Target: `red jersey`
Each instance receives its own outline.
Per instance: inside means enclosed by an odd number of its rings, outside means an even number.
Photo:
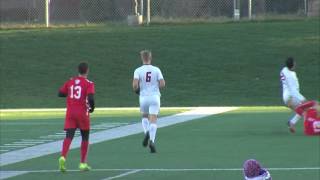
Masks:
[[[304,121],[304,133],[307,135],[320,135],[320,116],[318,116],[317,110],[313,108],[311,108],[305,112]]]
[[[67,111],[72,111],[73,109],[79,111],[87,112],[88,111],[88,107],[87,98],[88,94],[94,94],[95,92],[94,83],[83,77],[79,76],[75,77],[74,77],[69,80],[60,88],[59,92],[60,92],[67,95],[67,99],[66,101],[67,107]]]

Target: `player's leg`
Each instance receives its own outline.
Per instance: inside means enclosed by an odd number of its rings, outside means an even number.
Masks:
[[[145,148],[148,144],[149,138],[149,122],[148,118],[149,114],[148,113],[148,105],[146,99],[147,98],[141,97],[140,97],[139,101],[140,105],[140,109],[142,116],[142,127],[144,131],[145,136],[144,137],[142,144]]]
[[[296,129],[295,131],[295,126],[298,121],[302,118],[300,114],[295,113],[293,117],[288,121],[288,125],[290,132],[295,133]],[[304,101],[299,101],[299,100],[293,97],[293,98],[291,97],[287,102],[287,106],[295,112],[295,108],[300,104]]]
[[[76,129],[74,128],[70,128],[65,130],[66,132],[66,136],[63,142],[62,150],[61,153],[61,157],[59,159],[59,167],[60,171],[65,172],[66,170],[65,164],[66,162],[66,158],[70,148],[71,143],[75,133]]]
[[[145,135],[142,143],[143,146],[146,147],[148,146],[148,143],[150,138],[149,127],[149,123],[150,125],[148,118],[149,114],[145,113],[143,113],[142,116],[142,125],[144,132]]]
[[[80,130],[81,136],[82,136],[81,149],[81,161],[79,162],[84,163],[85,163],[87,159],[87,155],[89,142],[89,130]]]
[[[66,129],[66,136],[63,142],[63,145],[61,155],[62,156],[65,158],[66,158],[70,147],[72,141],[76,130],[75,128],[70,128],[72,129]]]
[[[85,171],[91,170],[91,168],[87,163],[87,157],[89,146],[89,137],[90,131],[88,130],[80,130],[81,136],[82,136],[81,147],[80,154],[81,152],[81,159],[79,167],[80,170]]]
[[[89,143],[90,125],[90,120],[89,113],[83,112],[80,113],[80,114],[77,122],[79,127],[82,139],[81,143],[80,152],[81,158],[79,166],[79,169],[82,171],[86,171],[91,170],[91,168],[87,163],[87,156],[89,147]]]
[[[155,146],[155,142],[157,130],[157,120],[158,114],[160,110],[160,97],[158,96],[154,96],[152,102],[152,103],[149,108],[149,117],[150,127],[149,125],[150,140],[149,147],[151,151],[151,153],[155,153],[156,151]]]
[[[150,114],[149,116],[150,126],[149,130],[150,138],[149,146],[151,153],[155,153],[156,152],[155,145],[155,141],[157,129],[157,115],[155,114]]]

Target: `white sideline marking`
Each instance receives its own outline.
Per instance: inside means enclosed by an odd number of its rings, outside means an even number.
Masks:
[[[12,177],[25,174],[29,173],[26,171],[0,171],[0,180],[6,179]]]
[[[42,156],[60,152],[63,140],[60,140],[42,144],[18,150],[0,154],[0,166],[8,165],[11,164]],[[237,109],[236,107],[198,107],[186,112],[180,113],[175,115],[159,118],[158,123],[159,128],[168,126],[201,118],[212,115],[226,112]],[[91,134],[90,144],[93,144],[106,141],[128,136],[131,135],[142,133],[141,123],[136,123],[128,125],[102,131],[96,132]],[[75,137],[72,144],[70,148],[71,149],[79,148],[81,143],[81,137]]]
[[[119,175],[106,178],[102,179],[103,180],[110,180],[119,178],[127,176],[133,174],[140,172],[142,170],[131,170],[131,171],[120,174]]]
[[[49,141],[53,141],[51,140],[47,140],[41,139],[43,140],[35,139],[23,139],[20,141],[27,142],[40,143],[48,142]]]
[[[23,145],[27,145],[31,144],[32,145],[37,144],[34,142],[20,141],[19,142],[15,142],[11,143],[15,145],[15,144],[20,145],[18,144]]]
[[[41,144],[47,141],[62,140],[65,136],[65,132],[63,131],[59,131],[61,132],[56,132],[56,133],[52,135],[40,136],[41,140],[43,138],[45,138],[44,141],[38,140],[25,140],[25,139],[2,146],[8,150],[0,150],[0,152],[6,152],[10,151],[9,149],[10,147],[12,151],[13,150],[19,149],[18,148],[24,148],[36,145],[37,144]],[[116,127],[123,125],[127,125],[130,123],[121,123],[116,122],[112,123],[105,123],[94,125],[91,128],[92,131],[90,132],[94,132],[97,130],[104,130]],[[78,131],[77,130],[75,136],[80,135],[80,132]],[[12,149],[12,148],[16,148],[16,149],[14,149]],[[48,139],[50,140],[45,140]]]
[[[23,147],[27,147],[27,145],[14,145],[10,144],[7,144],[0,146],[0,148],[11,147],[16,148],[14,147],[18,148],[21,147],[19,148]]]
[[[61,135],[65,136],[65,132],[57,132],[59,133],[55,133],[55,135]]]
[[[25,146],[33,146],[36,144],[32,143],[23,143],[15,142],[9,145],[17,145],[20,146],[18,145]]]

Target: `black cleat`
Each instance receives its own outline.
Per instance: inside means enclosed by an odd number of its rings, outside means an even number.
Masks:
[[[149,141],[150,154],[151,153],[156,153],[156,151],[155,144],[151,141]]]
[[[150,137],[149,133],[148,131],[145,135],[144,139],[142,143],[143,147],[147,147],[148,145],[148,144]]]

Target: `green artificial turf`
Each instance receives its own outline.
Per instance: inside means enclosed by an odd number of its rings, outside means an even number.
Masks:
[[[242,163],[247,159],[253,158],[258,159],[265,168],[290,168],[319,167],[320,161],[320,141],[319,137],[308,137],[303,135],[300,121],[296,134],[290,134],[286,126],[286,121],[291,115],[290,111],[279,110],[272,108],[268,110],[256,108],[245,108],[233,112],[216,115],[164,128],[158,129],[157,142],[158,154],[149,154],[148,150],[141,147],[142,134],[135,135],[96,144],[90,146],[89,162],[95,170],[91,172],[69,172],[65,174],[54,172],[31,173],[13,178],[26,180],[31,179],[84,179],[97,180],[121,174],[128,171],[108,171],[104,170],[117,168],[122,169],[151,169],[156,168],[179,169],[189,168],[194,169],[220,168],[229,169],[242,167]],[[124,180],[138,179],[143,180],[152,179],[156,180],[165,179],[169,180],[180,179],[185,179],[189,180],[200,179],[206,180],[213,179],[225,180],[242,179],[242,171],[192,171],[188,172],[180,171],[146,171],[142,171],[120,178]],[[54,154],[2,167],[1,170],[56,170],[58,154]],[[290,180],[297,180],[306,179],[315,180],[320,178],[319,170],[270,170],[273,179]],[[79,148],[69,152],[68,163],[68,169],[76,169],[79,161]]]
[[[65,112],[61,111],[44,111],[42,112],[6,112],[1,114],[0,127],[0,146],[6,144],[11,143],[18,142],[22,139],[37,139],[41,140],[40,136],[53,135],[59,132],[63,132],[64,122],[64,116]],[[139,110],[96,110],[91,116],[91,127],[97,125],[105,123],[126,123],[130,124],[139,122],[141,121],[140,114]],[[159,116],[161,117],[171,115],[185,111],[189,109],[163,109]]]

